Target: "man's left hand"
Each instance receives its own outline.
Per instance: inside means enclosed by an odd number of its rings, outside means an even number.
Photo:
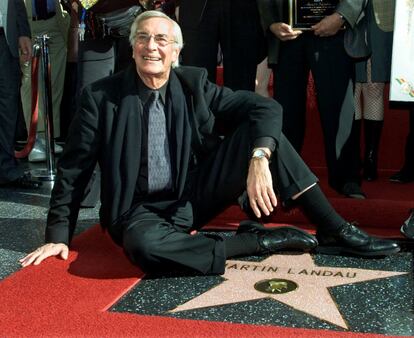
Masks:
[[[315,32],[313,33],[317,36],[323,37],[327,37],[335,35],[343,26],[345,22],[344,20],[339,13],[336,12],[324,18],[319,22],[310,28]]]
[[[23,63],[28,62],[31,60],[32,54],[32,42],[30,38],[26,36],[23,36],[19,37],[19,46],[21,53],[21,62]]]
[[[260,159],[252,159],[250,162],[247,180],[247,193],[249,197],[250,205],[256,217],[260,218],[262,212],[268,217],[277,205],[277,199],[273,189],[272,176],[269,167],[269,161],[265,157]]]

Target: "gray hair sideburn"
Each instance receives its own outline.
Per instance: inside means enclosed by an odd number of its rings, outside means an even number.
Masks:
[[[173,20],[161,11],[153,10],[148,10],[150,11],[145,11],[136,17],[131,27],[129,38],[130,45],[133,47],[134,45],[138,27],[143,21],[152,18],[163,18],[169,21],[173,24],[174,38],[175,43],[178,47],[180,51],[183,46],[183,38],[181,29],[177,22]],[[172,64],[172,68],[175,68],[179,66],[179,61],[178,59]]]

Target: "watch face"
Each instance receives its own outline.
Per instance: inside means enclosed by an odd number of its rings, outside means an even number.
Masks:
[[[262,150],[260,149],[258,149],[254,151],[252,157],[255,158],[261,158],[266,157],[266,153]]]

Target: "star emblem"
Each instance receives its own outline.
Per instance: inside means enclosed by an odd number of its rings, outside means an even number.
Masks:
[[[348,327],[329,291],[331,287],[368,281],[406,274],[408,272],[399,272],[338,267],[316,266],[310,253],[300,255],[273,255],[259,262],[232,260],[227,261],[224,276],[224,282],[208,291],[170,311],[172,313],[200,308],[216,306],[265,298],[269,298],[283,303],[293,308],[343,328],[347,329]]]

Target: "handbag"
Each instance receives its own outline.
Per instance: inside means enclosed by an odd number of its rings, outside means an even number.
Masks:
[[[364,58],[368,57],[371,53],[371,49],[368,43],[367,39],[368,25],[368,21],[364,11],[362,11],[354,27],[346,29],[344,37],[344,47],[348,55],[354,58]],[[365,1],[365,6],[362,7],[365,8],[367,1]]]
[[[352,28],[346,29],[344,39],[344,46],[346,51],[348,55],[354,58],[363,58],[367,57],[371,54],[371,50],[368,45],[367,38],[367,24],[365,16]]]
[[[94,16],[96,21],[97,29],[102,37],[108,36],[116,38],[120,38],[129,36],[131,26],[136,17],[143,11],[142,7],[138,5],[129,7],[106,13],[96,13]]]

